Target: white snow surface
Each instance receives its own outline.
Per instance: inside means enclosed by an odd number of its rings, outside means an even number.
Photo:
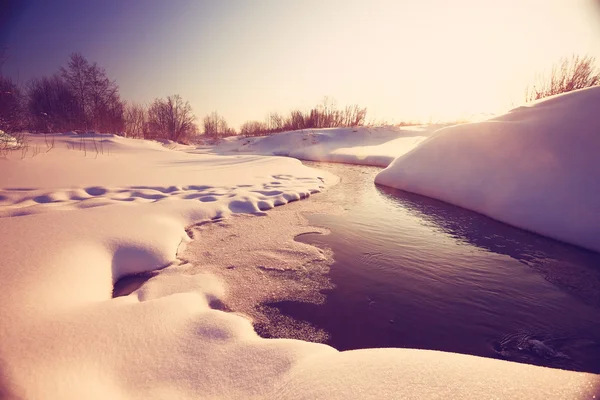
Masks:
[[[600,252],[600,114],[597,109],[600,102],[600,86],[555,96],[512,110],[507,113],[482,122],[452,126],[439,130],[412,151],[399,157],[376,177],[376,183],[439,199],[486,215],[502,222],[566,242]]]
[[[253,156],[223,156],[196,154],[183,148],[172,150],[155,143],[102,135],[83,137],[72,135],[51,135],[54,146],[49,152],[44,138],[31,136],[34,157],[11,154],[7,160],[0,160],[0,305],[0,398],[5,399],[378,399],[474,399],[584,399],[600,392],[599,376],[441,352],[404,349],[380,349],[340,352],[325,345],[291,340],[258,338],[246,317],[210,308],[211,300],[220,298],[226,289],[217,278],[208,274],[188,275],[178,272],[176,263],[130,295],[111,299],[112,283],[125,274],[159,269],[174,262],[177,254],[189,240],[184,229],[190,223],[239,212],[261,213],[270,207],[301,198],[321,189],[329,178],[291,158]]]
[[[385,167],[389,165],[395,158],[413,149],[431,133],[444,125],[422,125],[398,128],[394,126],[311,129],[277,133],[269,136],[244,138],[240,137],[229,137],[220,144],[209,149],[220,154],[244,153],[287,156],[303,160],[334,162]]]

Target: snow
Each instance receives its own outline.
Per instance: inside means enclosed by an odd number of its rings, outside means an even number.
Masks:
[[[592,250],[600,251],[600,167],[598,155],[600,151],[600,114],[596,111],[600,100],[600,86],[559,95],[517,108],[507,113],[481,122],[442,128],[412,151],[399,157],[376,177],[376,183],[439,199],[486,215],[502,222]]]
[[[9,149],[18,146],[18,142],[16,138],[1,130],[0,131],[0,147],[1,145],[4,150],[4,148]]]
[[[370,127],[338,128],[310,129],[278,133],[269,136],[245,138],[235,137],[228,138],[222,143],[210,150],[220,154],[244,153],[287,156],[303,160],[335,162],[386,167],[397,157],[413,149],[432,132],[442,125],[429,125],[425,126],[397,127],[392,126]]]
[[[171,150],[157,143],[96,134],[29,136],[30,150],[24,158],[20,152],[0,161],[0,283],[0,397],[8,399],[153,399],[176,398],[240,399],[453,398],[460,399],[483,398],[588,398],[599,392],[600,380],[597,376],[454,354],[406,349],[380,349],[340,352],[325,345],[291,340],[258,338],[246,317],[212,308],[213,299],[222,299],[227,289],[220,279],[209,273],[187,274],[177,257],[190,241],[185,229],[191,224],[237,213],[265,214],[264,210],[302,198],[323,189],[333,178],[290,158],[249,155],[219,156],[183,146]],[[126,274],[159,270],[170,266],[128,296],[111,298],[113,283]],[[338,149],[346,157],[358,159],[356,147],[329,146],[330,153]]]

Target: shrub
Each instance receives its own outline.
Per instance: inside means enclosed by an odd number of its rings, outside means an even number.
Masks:
[[[570,58],[564,58],[557,64],[553,67],[549,75],[545,75],[539,76],[534,84],[526,89],[525,101],[531,101],[541,99],[546,97],[579,89],[595,86],[600,84],[600,72],[595,65],[595,58],[590,56],[581,57],[574,55]]]

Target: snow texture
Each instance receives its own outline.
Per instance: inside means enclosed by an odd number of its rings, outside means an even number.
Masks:
[[[595,251],[600,251],[600,115],[597,110],[600,103],[600,86],[559,95],[517,108],[503,115],[481,122],[454,126],[440,129],[411,152],[399,157],[376,177],[376,183],[439,199],[483,214],[505,223]]]
[[[210,273],[191,275],[179,272],[176,257],[190,240],[184,229],[191,224],[236,213],[264,214],[266,209],[305,197],[321,189],[330,178],[289,158],[247,155],[227,156],[193,154],[196,150],[180,147],[176,151],[155,143],[102,135],[70,135],[30,136],[35,157],[13,154],[1,162],[0,189],[0,399],[342,399],[423,398],[486,399],[497,398],[558,399],[589,398],[599,392],[599,378],[595,375],[557,370],[469,356],[408,349],[380,349],[340,352],[325,345],[291,340],[258,338],[246,317],[213,308],[214,299],[221,299],[227,288]],[[121,275],[158,270],[172,265],[126,297],[111,298],[112,285]],[[54,147],[46,153],[48,138]]]
[[[432,132],[441,127],[441,125],[429,125],[400,128],[391,126],[372,127],[310,129],[278,133],[270,136],[246,138],[233,137],[227,139],[221,144],[210,150],[222,154],[230,154],[234,152],[269,155],[282,155],[304,160],[334,162],[385,167],[389,165],[395,158],[413,149]]]

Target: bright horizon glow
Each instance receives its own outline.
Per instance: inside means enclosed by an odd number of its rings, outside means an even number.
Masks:
[[[270,1],[226,1],[220,2],[185,0],[166,2],[153,0],[132,2],[110,0],[93,6],[88,2],[64,1],[49,5],[39,1],[30,1],[4,40],[11,48],[12,56],[4,67],[5,74],[23,83],[32,77],[51,74],[65,64],[70,53],[80,51],[88,60],[98,62],[119,85],[124,100],[148,103],[157,97],[178,94],[190,102],[199,121],[208,113],[216,110],[235,128],[247,120],[262,120],[270,110],[286,113],[293,108],[307,109],[320,102],[324,96],[335,99],[338,105],[355,104],[368,107],[368,118],[395,123],[412,120],[429,121],[465,119],[484,113],[495,113],[523,102],[525,88],[539,72],[547,70],[561,58],[575,54],[595,56],[600,64],[600,8],[595,0],[509,0],[502,2],[476,0],[368,1],[345,0],[288,2]]]

